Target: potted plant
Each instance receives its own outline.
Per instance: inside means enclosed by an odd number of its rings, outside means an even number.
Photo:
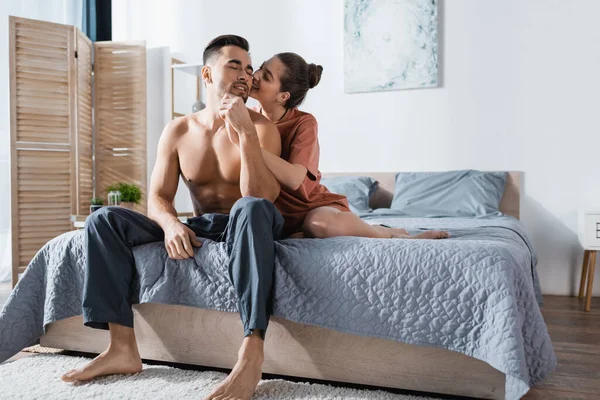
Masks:
[[[133,209],[134,205],[140,203],[142,196],[141,189],[137,185],[133,184],[122,183],[118,183],[110,186],[106,189],[107,192],[116,191],[120,192],[121,196],[120,198],[121,202],[119,205],[124,208]]]
[[[104,203],[102,198],[93,198],[92,200],[91,198],[90,213],[90,214],[94,212],[102,207]]]

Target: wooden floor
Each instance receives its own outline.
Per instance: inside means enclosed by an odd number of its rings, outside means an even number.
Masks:
[[[600,400],[600,298],[593,298],[591,312],[583,312],[583,302],[574,297],[552,296],[544,296],[544,304],[542,310],[557,357],[558,363],[557,369],[542,382],[538,383],[523,399],[530,400],[574,399],[589,400]]]
[[[530,391],[523,399],[530,400],[551,400],[555,399],[568,400],[600,400],[600,298],[593,299],[591,312],[583,312],[583,302],[574,297],[552,296],[544,296],[544,304],[542,312],[548,327],[558,360],[558,365],[556,371]],[[0,284],[0,309],[9,293],[10,285]],[[327,382],[302,379],[290,379],[295,380],[323,383]],[[31,355],[31,353],[22,353],[14,358]],[[360,385],[341,385],[332,383],[341,386],[349,386],[360,388]],[[400,391],[390,390],[397,393],[412,393],[408,391]],[[272,376],[263,376],[264,380],[278,377]],[[184,367],[194,369],[193,365]]]

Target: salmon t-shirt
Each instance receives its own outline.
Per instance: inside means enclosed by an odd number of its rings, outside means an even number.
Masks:
[[[320,184],[321,174],[318,168],[320,153],[318,139],[318,124],[313,115],[301,111],[296,108],[288,110],[282,119],[275,124],[279,130],[282,142],[281,158],[292,164],[300,164],[308,170],[301,187],[294,191],[282,188],[279,196],[274,203],[285,219],[284,232],[286,236],[302,231],[302,225],[307,214],[314,209],[323,206],[330,206],[345,212],[350,212],[349,206],[345,196],[332,193],[324,186]],[[260,112],[260,107],[256,107],[256,111]]]

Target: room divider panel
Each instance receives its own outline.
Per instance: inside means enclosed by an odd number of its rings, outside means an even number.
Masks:
[[[145,42],[92,42],[77,27],[15,17],[10,17],[9,33],[11,147],[11,214],[13,287],[34,256],[49,240],[74,228],[70,217],[88,215],[91,197],[106,195],[106,186],[119,182],[134,183],[141,187],[143,202],[135,210],[146,213],[146,55]]]

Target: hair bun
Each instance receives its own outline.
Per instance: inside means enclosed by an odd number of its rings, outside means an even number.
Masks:
[[[323,69],[322,65],[317,65],[313,63],[309,64],[309,88],[314,88],[320,81]]]

